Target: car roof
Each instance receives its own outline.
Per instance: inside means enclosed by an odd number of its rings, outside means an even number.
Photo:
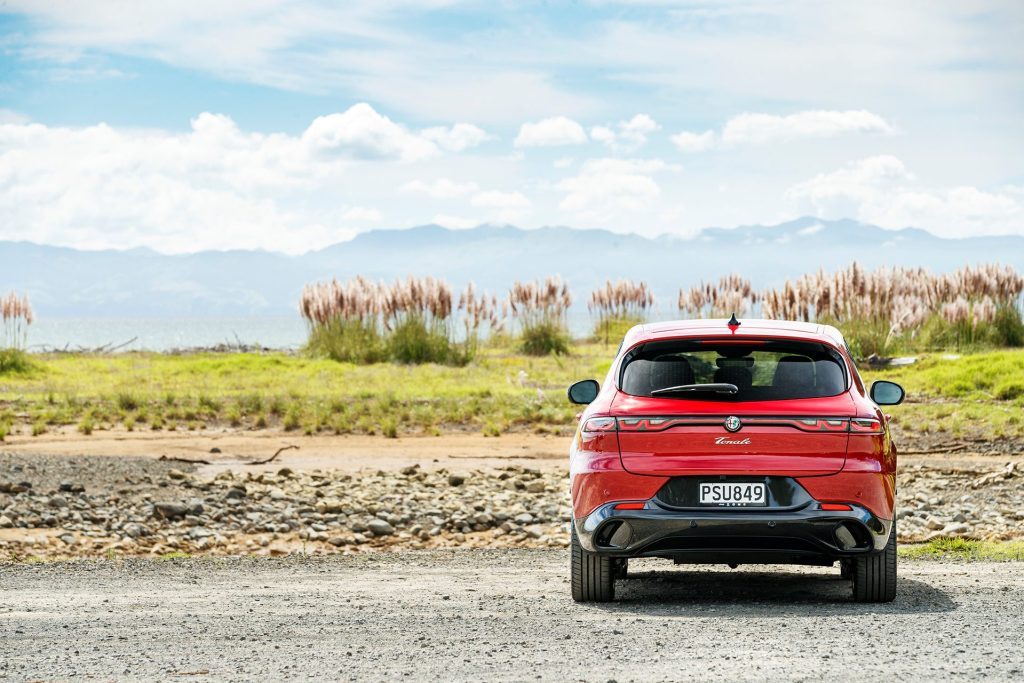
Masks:
[[[739,319],[740,325],[733,332],[728,325],[729,319],[700,319],[680,320],[641,324],[630,329],[625,338],[623,348],[629,348],[639,343],[664,339],[714,337],[761,338],[786,338],[820,342],[842,347],[846,346],[845,340],[839,330],[832,326],[798,321],[754,319]]]

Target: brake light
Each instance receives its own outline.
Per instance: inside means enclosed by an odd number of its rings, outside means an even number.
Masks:
[[[613,432],[617,430],[616,418],[612,417],[595,417],[587,420],[584,424],[582,430],[585,432],[597,433],[604,432]]]
[[[854,418],[850,420],[850,430],[853,433],[868,434],[883,434],[884,430],[881,422],[876,419]]]
[[[644,509],[646,503],[640,502],[628,502],[626,503],[620,503],[615,505],[613,509],[620,510],[639,510]]]
[[[804,431],[826,431],[843,432],[847,431],[847,423],[845,419],[827,418],[804,418],[797,421],[799,424],[796,426]]]
[[[842,503],[820,503],[821,510],[826,511],[852,511],[852,506]]]

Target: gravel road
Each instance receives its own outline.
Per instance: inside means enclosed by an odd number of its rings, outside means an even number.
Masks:
[[[384,551],[354,555],[103,561],[0,565],[0,680],[65,679],[76,675],[118,680],[183,678],[205,680],[322,678],[372,680],[414,679],[443,680],[946,680],[958,678],[1021,679],[1024,674],[1024,574],[1019,563],[902,562],[898,601],[887,605],[850,604],[847,583],[836,578],[839,570],[753,567],[675,568],[663,560],[630,565],[641,578],[619,582],[620,601],[611,605],[575,605],[568,596],[564,549]]]

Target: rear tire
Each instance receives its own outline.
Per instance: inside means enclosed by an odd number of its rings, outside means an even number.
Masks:
[[[855,558],[853,562],[853,600],[861,603],[877,603],[893,601],[896,595],[897,573],[897,563],[896,526],[894,521],[890,532],[890,536],[884,550],[871,556]]]
[[[572,596],[576,602],[611,602],[614,598],[614,579],[615,569],[612,558],[584,550],[579,543],[574,526],[572,524],[570,550],[571,560],[570,573]]]

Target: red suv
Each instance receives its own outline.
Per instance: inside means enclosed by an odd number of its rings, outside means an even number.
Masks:
[[[731,320],[694,320],[636,326],[626,335],[602,387],[593,379],[571,385],[568,399],[586,405],[571,450],[571,588],[575,601],[612,601],[616,579],[625,577],[629,557],[662,557],[681,563],[782,563],[830,566],[839,561],[843,575],[852,579],[854,599],[861,602],[893,601],[896,589],[896,540],[894,508],[896,453],[880,406],[902,403],[905,393],[899,385],[879,380],[866,390],[840,332],[833,327],[799,322],[751,320]]]

